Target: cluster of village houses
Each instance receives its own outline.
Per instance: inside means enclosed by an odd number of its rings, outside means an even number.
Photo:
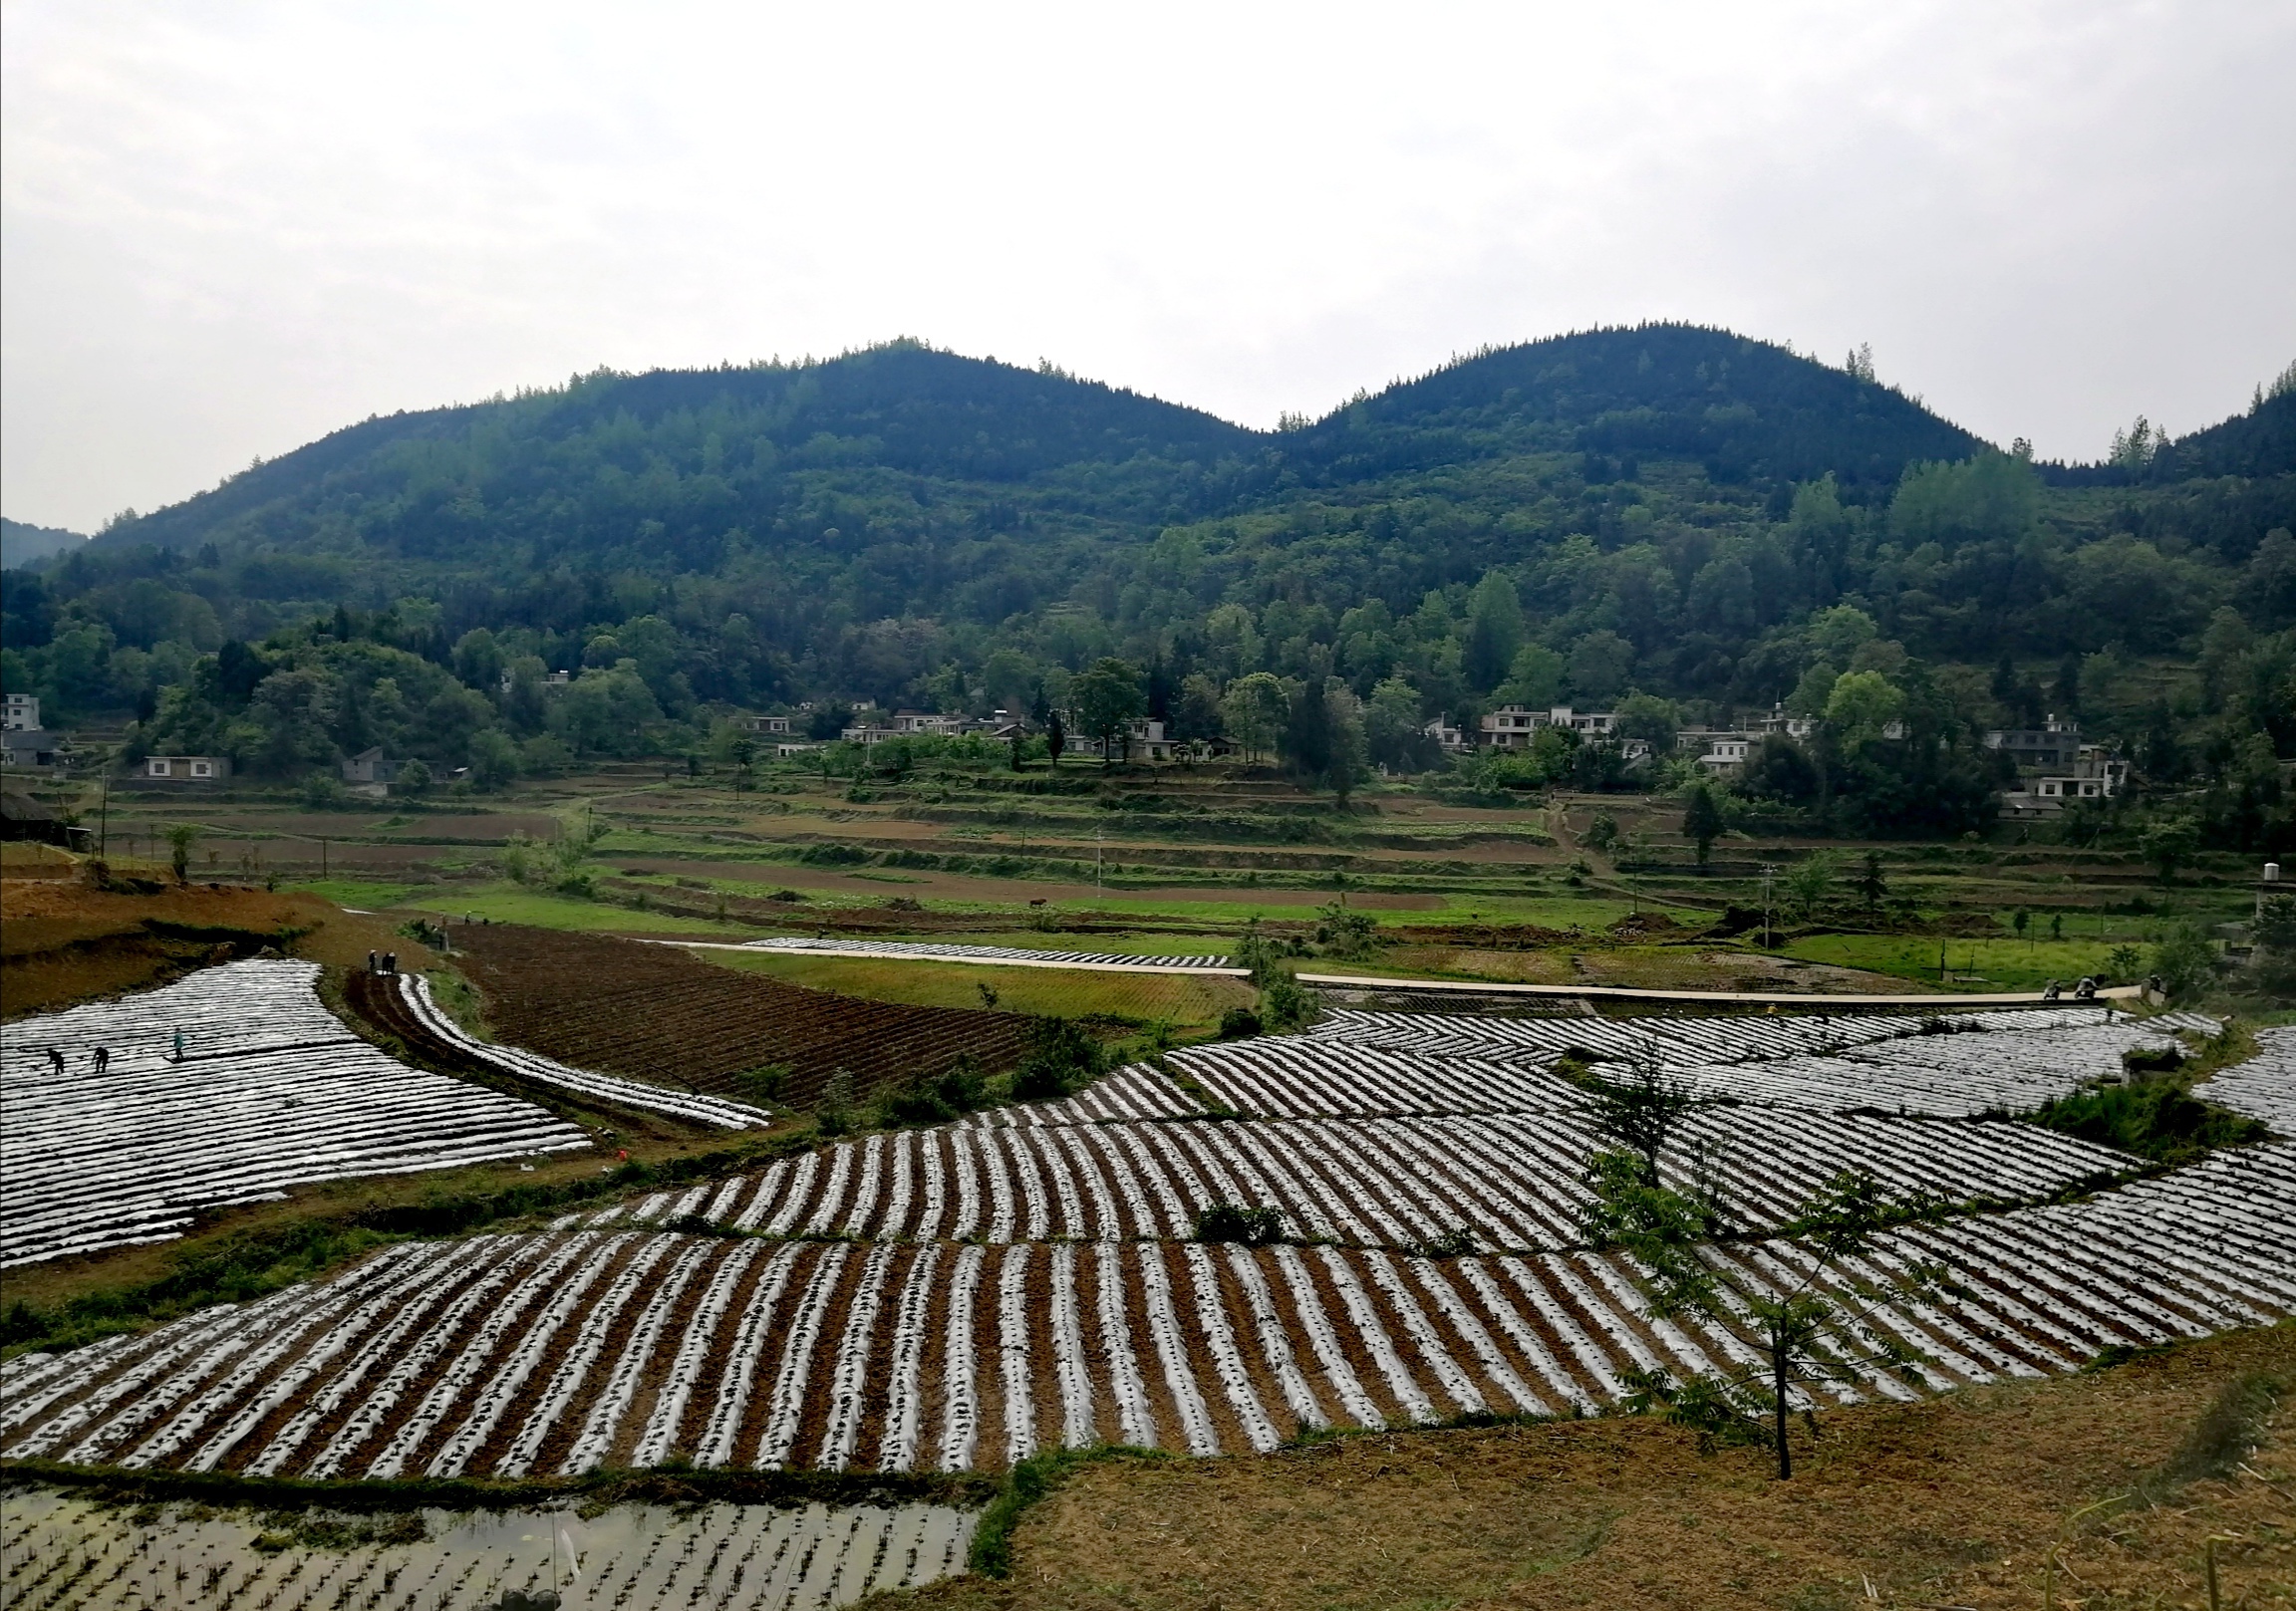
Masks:
[[[2075,800],[2113,798],[2129,784],[2130,763],[2110,746],[2082,742],[2079,723],[2050,716],[2038,727],[1989,731],[1983,742],[2012,761],[2017,783],[2003,794],[2002,815],[2013,818],[2054,816]],[[1544,728],[1565,728],[1586,741],[1617,744],[1628,762],[1648,757],[1648,741],[1618,735],[1615,712],[1561,705],[1539,710],[1511,703],[1482,715],[1473,733],[1438,715],[1424,729],[1446,753],[1529,747]],[[867,703],[856,706],[840,739],[865,746],[908,735],[977,736],[1003,743],[1035,730],[1024,720],[1001,709],[986,717],[903,709],[888,711]],[[1738,774],[1767,735],[1807,740],[1816,724],[1777,707],[1756,720],[1727,728],[1684,728],[1675,739],[1707,776],[1722,782]],[[6,695],[4,764],[13,771],[55,766],[63,746],[42,727],[38,697],[13,692]],[[1120,758],[1155,763],[1222,758],[1239,752],[1231,742],[1178,741],[1160,718],[1134,718],[1115,740]],[[138,775],[145,781],[174,784],[217,784],[232,776],[228,757],[207,755],[151,755],[143,760]],[[778,758],[818,751],[824,744],[803,736],[805,717],[800,715],[746,714],[736,718],[744,729],[771,743]],[[402,762],[376,747],[340,762],[343,782],[355,791],[383,796],[398,779]],[[1063,753],[1079,759],[1104,759],[1102,739],[1069,727]]]
[[[2108,745],[2081,743],[2079,724],[2051,716],[2038,728],[1989,730],[1985,746],[2010,756],[2018,782],[2002,796],[2004,817],[2054,816],[2073,800],[2111,798],[2128,786],[2130,763]],[[1556,727],[1577,733],[1584,741],[1616,744],[1627,762],[1649,758],[1649,741],[1618,735],[1616,712],[1558,705],[1539,710],[1512,702],[1482,715],[1473,734],[1439,715],[1423,728],[1447,754],[1463,754],[1475,748],[1528,748],[1542,728]],[[1031,730],[1026,722],[1002,709],[985,718],[905,709],[887,712],[863,704],[839,736],[846,742],[868,745],[906,735],[984,736],[1003,743]],[[1775,734],[1803,742],[1813,735],[1815,719],[1789,715],[1781,705],[1753,722],[1727,728],[1683,728],[1676,735],[1677,746],[1693,754],[1700,769],[1715,781],[1727,781],[1741,770],[1765,737]],[[1222,758],[1238,751],[1230,741],[1181,741],[1168,736],[1165,721],[1134,718],[1118,741],[1122,758],[1153,762]],[[786,757],[820,748],[822,744],[793,737],[792,716],[755,715],[742,718],[750,731],[777,739],[777,754]],[[1100,739],[1070,731],[1064,753],[1096,760],[1104,755]],[[1883,736],[1903,737],[1902,724],[1891,722]]]

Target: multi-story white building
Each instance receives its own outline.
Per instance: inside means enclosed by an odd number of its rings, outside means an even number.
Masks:
[[[1551,726],[1578,732],[1581,737],[1606,739],[1614,733],[1615,714],[1607,711],[1580,711],[1570,705],[1553,706],[1541,712],[1512,702],[1482,716],[1480,724],[1480,742],[1487,747],[1526,748],[1540,729]]]
[[[0,731],[31,731],[41,728],[40,702],[37,696],[14,692],[5,694],[4,714],[0,714]]]

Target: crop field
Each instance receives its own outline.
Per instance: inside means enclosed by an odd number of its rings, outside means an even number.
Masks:
[[[1576,1226],[1589,1137],[1576,1090],[1496,1032],[1482,1061],[1349,1043],[1329,1032],[1174,1054],[1179,1079],[1136,1065],[1063,1102],[823,1147],[747,1173],[567,1214],[543,1229],[395,1245],[333,1278],[53,1357],[21,1356],[0,1373],[0,1457],[314,1478],[530,1477],[656,1466],[893,1472],[996,1471],[1046,1450],[1117,1441],[1200,1456],[1268,1449],[1315,1427],[1395,1428],[1478,1413],[1575,1415],[1615,1403],[1636,1368],[1694,1373],[1743,1356],[1726,1334],[1652,1312],[1630,1260],[1589,1250]],[[1868,1280],[1932,1259],[1953,1269],[1955,1293],[1883,1311],[1877,1322],[1920,1351],[1920,1388],[1874,1373],[1839,1395],[1849,1402],[2073,1370],[2107,1348],[2147,1346],[2296,1314],[2296,1144],[2267,1142],[2137,1180],[2129,1158],[2014,1122],[1847,1110],[1791,1081],[1756,1102],[1706,1107],[1665,1167],[1680,1178],[1704,1143],[1740,1231],[1707,1254],[1773,1287],[1808,1274],[1812,1255],[1776,1230],[1798,1196],[1850,1163],[1965,1203],[1956,1214],[1889,1232],[1843,1274]],[[2133,1045],[2158,1032],[2069,1007],[1928,1035],[1889,1020],[1658,1019],[1669,1045],[1741,1071],[1888,1048],[1927,1047],[1980,1083],[2009,1050],[2110,1033]],[[1195,1210],[1215,1201],[1277,1207],[1289,1239],[1261,1248],[1193,1239]],[[1246,1067],[1309,1115],[1230,1118],[1192,1097]],[[2285,1068],[2264,1061],[2218,1082],[2241,1105],[2284,1100]],[[1646,1037],[1648,1024],[1574,1018],[1551,1023],[1576,1035]],[[1387,1014],[1343,1020],[1368,1039],[1411,1027]],[[1362,1100],[1388,1086],[1401,1094],[1387,1113]],[[2060,1084],[2077,1083],[2086,1065],[2063,1057]],[[1518,1036],[1531,1020],[1486,1020]]]
[[[1577,1245],[1589,1196],[1581,1180],[1599,1143],[1576,1101],[1539,1114],[1195,1123],[966,1124],[846,1142],[711,1188],[596,1211],[588,1224],[702,1216],[743,1230],[881,1238],[1009,1241],[1187,1238],[1201,1209],[1217,1203],[1278,1209],[1290,1237],[1409,1250],[1464,1228],[1483,1247],[1539,1250]],[[1703,1157],[1739,1210],[1739,1229],[1777,1225],[1838,1169],[1861,1166],[1897,1192],[1930,1191],[1953,1201],[2032,1202],[2128,1169],[2130,1161],[2108,1149],[2020,1126],[1782,1112],[1716,1109],[1688,1125],[1668,1184],[1688,1188],[1692,1160]]]
[[[2139,1021],[2093,1005],[1915,1016],[1891,1014],[1702,1018],[1659,1016],[1621,1021],[1339,1011],[1308,1037],[1331,1047],[1414,1055],[1434,1060],[1437,1069],[1477,1069],[1492,1085],[1481,1100],[1535,1111],[1567,1084],[1543,1070],[1567,1052],[1599,1069],[1635,1061],[1653,1064],[1706,1098],[1834,1111],[1879,1111],[1947,1117],[2030,1109],[2083,1083],[2119,1073],[2124,1052],[2172,1045],[2168,1031],[2182,1027],[2212,1033],[2219,1026],[2198,1014]],[[1424,1111],[1391,1103],[1431,1103],[1453,1087],[1448,1080],[1361,1082],[1343,1091],[1315,1078],[1296,1053],[1280,1053],[1274,1067],[1253,1047],[1176,1053],[1174,1061],[1230,1108],[1254,1112]]]
[[[2262,1119],[2281,1135],[2296,1136],[2296,1026],[2259,1031],[2257,1055],[2247,1061],[2220,1072],[2200,1089],[2201,1096]]]
[[[968,1054],[987,1072],[1016,1063],[1026,1044],[1028,1021],[1018,1014],[855,1000],[702,962],[675,947],[500,925],[456,929],[460,960],[486,997],[488,1019],[501,1038],[569,1065],[717,1095],[738,1094],[736,1075],[770,1063],[789,1067],[783,1097],[800,1105],[818,1098],[839,1068],[850,1074],[857,1095],[946,1068]]]
[[[661,1086],[567,1066],[518,1047],[494,1045],[477,1040],[437,1006],[426,977],[403,973],[395,979],[408,1022],[431,1042],[507,1075],[610,1104],[661,1114],[716,1128],[734,1130],[767,1127],[771,1114],[754,1106],[725,1099],[670,1090]]]
[[[1725,1336],[1651,1315],[1625,1262],[1581,1251],[1429,1259],[1330,1245],[1258,1249],[1174,1241],[924,1243],[715,1238],[633,1228],[541,1233],[393,1248],[339,1278],[56,1358],[12,1361],[0,1414],[0,1454],[95,1464],[329,1477],[529,1477],[686,1459],[701,1467],[907,1471],[997,1469],[1050,1448],[1116,1441],[1201,1455],[1271,1449],[1305,1428],[1401,1426],[1484,1412],[1570,1414],[1616,1401],[1628,1368],[1708,1369],[1736,1346]],[[1884,1319],[1924,1353],[1927,1388],[2071,1370],[2107,1347],[2158,1344],[2296,1312],[2296,1260],[2284,1232],[2296,1210],[2296,1150],[2275,1145],[2074,1205],[2011,1211],[1893,1233],[1872,1256],[1873,1272],[1919,1258],[1948,1260],[1968,1294]],[[1791,1282],[1807,1264],[1791,1241],[1733,1242],[1714,1253],[1771,1282]],[[1877,1373],[1847,1397],[1904,1398],[1915,1390]]]
[[[202,1209],[279,1198],[289,1187],[348,1177],[413,1173],[587,1147],[591,1137],[535,1105],[448,1077],[410,1068],[353,1036],[315,995],[316,963],[250,959],[202,971],[173,986],[13,1022],[0,1029],[0,1098],[5,1098],[7,1143],[0,1155],[0,1267],[179,1236]],[[94,1066],[98,1046],[111,1054],[106,1069]]]
[[[354,1547],[300,1544],[293,1532],[265,1531],[261,1518],[182,1505],[142,1513],[106,1507],[54,1490],[17,1489],[0,1502],[0,1604],[112,1611],[263,1605],[282,1611],[381,1605],[430,1611],[490,1611],[508,1592],[537,1596],[554,1588],[566,1601],[644,1611],[679,1611],[698,1602],[727,1611],[800,1611],[845,1604],[881,1590],[919,1586],[961,1569],[977,1516],[948,1506],[909,1504],[787,1509],[718,1503],[695,1506],[628,1505],[586,1519],[569,1510],[458,1513],[430,1508],[381,1519],[347,1518]]]

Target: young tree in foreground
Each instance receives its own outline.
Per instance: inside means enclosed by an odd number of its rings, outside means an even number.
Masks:
[[[1592,1123],[1598,1134],[1634,1159],[1637,1181],[1648,1190],[1660,1188],[1659,1160],[1696,1103],[1689,1083],[1669,1075],[1653,1053],[1632,1060],[1623,1078],[1613,1079],[1589,1074],[1581,1083],[1593,1099]]]
[[[1802,1384],[1855,1386],[1882,1370],[1917,1383],[1922,1356],[1880,1312],[1893,1305],[1919,1303],[1949,1288],[1942,1265],[1899,1262],[1896,1274],[1877,1280],[1866,1273],[1878,1267],[1866,1259],[1875,1237],[1888,1226],[1933,1210],[1930,1199],[1890,1200],[1874,1177],[1855,1169],[1837,1175],[1803,1207],[1765,1264],[1775,1277],[1707,1242],[1709,1207],[1679,1193],[1645,1184],[1641,1160],[1628,1152],[1597,1154],[1587,1176],[1596,1198],[1586,1214],[1586,1231],[1597,1246],[1622,1248],[1643,1267],[1654,1314],[1667,1319],[1688,1315],[1737,1340],[1752,1357],[1743,1365],[1677,1382],[1662,1369],[1627,1373],[1630,1412],[1664,1410],[1669,1421],[1692,1428],[1707,1449],[1717,1444],[1773,1445],[1780,1478],[1792,1477],[1787,1418]],[[1805,1392],[1798,1410],[1814,1433],[1817,1421]]]
[[[1784,893],[1800,920],[1807,921],[1824,902],[1831,891],[1835,875],[1834,861],[1831,855],[1822,851],[1813,853],[1788,871],[1783,881]]]
[[[170,847],[170,860],[172,875],[179,885],[187,882],[189,855],[200,835],[200,828],[191,824],[175,824],[164,830],[164,836]]]

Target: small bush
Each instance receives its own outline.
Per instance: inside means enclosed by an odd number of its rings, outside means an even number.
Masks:
[[[816,1108],[816,1124],[818,1132],[825,1137],[844,1136],[854,1128],[855,1120],[853,1111],[854,1097],[852,1075],[840,1067],[830,1077],[823,1095]]]
[[[2180,1048],[2173,1043],[2150,1048],[2133,1048],[2123,1053],[2124,1069],[2133,1074],[2172,1073],[2181,1067],[2186,1058]]]
[[[984,1105],[987,1099],[985,1079],[971,1055],[965,1054],[938,1076],[923,1076],[883,1098],[885,1122],[895,1125],[928,1125],[951,1121]]]
[[[1107,1066],[1107,1049],[1073,1020],[1054,1017],[1038,1017],[1031,1024],[1031,1048],[1013,1077],[1011,1093],[1016,1100],[1053,1100],[1066,1096],[1098,1076]]]
[[[1254,1246],[1270,1244],[1282,1239],[1282,1211],[1273,1208],[1251,1208],[1219,1202],[1202,1208],[1195,1217],[1195,1239],[1202,1242],[1231,1242]]]
[[[1320,1014],[1320,1005],[1313,992],[1300,985],[1289,971],[1272,970],[1260,994],[1258,1015],[1269,1029],[1282,1032],[1298,1029],[1312,1023]]]
[[[2047,1102],[2032,1116],[2036,1124],[2083,1140],[2116,1148],[2161,1164],[2179,1165],[2194,1161],[2214,1148],[2264,1141],[2271,1132],[2263,1122],[2198,1099],[2170,1083],[2097,1088]]]
[[[779,1101],[791,1069],[786,1063],[774,1063],[760,1066],[735,1075],[734,1082],[743,1098],[762,1106],[769,1106]]]
[[[1478,1244],[1472,1232],[1464,1226],[1456,1226],[1431,1239],[1410,1244],[1406,1250],[1414,1256],[1430,1259],[1446,1259],[1474,1255],[1478,1250]]]
[[[1223,1039],[1238,1039],[1256,1036],[1262,1032],[1263,1026],[1259,1015],[1251,1009],[1243,1006],[1231,1006],[1223,1012],[1219,1027],[1219,1036]]]

